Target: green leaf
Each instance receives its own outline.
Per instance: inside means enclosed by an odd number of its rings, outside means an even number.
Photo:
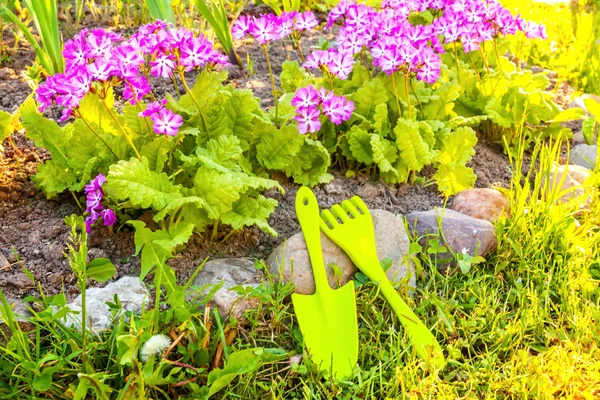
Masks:
[[[112,278],[116,272],[116,268],[109,259],[103,258],[96,258],[88,263],[86,270],[86,276],[98,282],[105,282]]]
[[[585,115],[585,111],[581,108],[573,107],[575,108],[570,108],[560,112],[552,119],[552,122],[562,122],[582,119]]]
[[[398,174],[393,165],[393,163],[398,159],[397,147],[391,142],[376,135],[371,135],[371,145],[373,153],[373,161],[377,164],[380,171],[383,172],[389,172],[393,174]]]
[[[500,126],[504,128],[511,128],[513,125],[515,120],[512,114],[502,102],[502,101],[492,96],[488,101],[485,106],[484,111],[490,118],[493,122]]]
[[[135,228],[134,240],[136,248],[136,255],[141,252],[141,265],[140,280],[143,280],[148,273],[157,265],[163,265],[170,256],[177,246],[181,245],[187,242],[193,233],[194,225],[188,222],[182,222],[175,224],[170,224],[168,230],[159,229],[154,232],[147,228],[144,222],[136,220],[131,220],[127,222]]]
[[[409,170],[407,166],[402,157],[398,157],[396,161],[392,166],[394,169],[388,172],[382,171],[381,174],[382,179],[387,183],[392,184],[401,183],[406,182],[407,178],[408,178]]]
[[[256,199],[244,194],[233,206],[231,211],[224,214],[221,219],[223,223],[231,226],[234,230],[238,230],[246,226],[256,225],[262,230],[276,237],[278,233],[268,225],[267,220],[277,206],[277,201],[260,195]]]
[[[359,162],[369,165],[373,163],[373,150],[371,144],[371,140],[372,134],[371,134],[355,125],[354,125],[346,135],[352,156]]]
[[[287,92],[294,92],[298,89],[302,87],[307,86],[312,80],[312,76],[306,72],[304,68],[301,67],[297,61],[285,61],[282,65],[282,71],[280,75],[280,81],[282,89]]]
[[[226,117],[231,121],[231,128],[233,135],[249,144],[253,136],[253,119],[256,118],[255,113],[260,110],[260,100],[255,96],[251,90],[231,89],[231,95],[230,100],[227,105]]]
[[[158,173],[162,172],[165,164],[168,159],[171,146],[171,140],[165,136],[157,136],[151,141],[142,146],[140,150],[140,155],[148,160],[148,166],[150,170]]]
[[[446,83],[434,90],[433,94],[438,97],[436,100],[432,100],[423,107],[423,114],[426,119],[435,120],[441,120],[445,119],[453,114],[454,105],[455,100],[459,98],[461,90],[461,87],[456,81],[446,82]]]
[[[291,175],[296,183],[307,186],[312,186],[329,182],[333,179],[333,176],[327,173],[331,162],[330,154],[320,141],[313,140],[308,137],[304,137],[304,143],[296,156],[295,161],[288,166],[285,170],[288,175]]]
[[[373,119],[376,112],[376,107],[380,104],[386,103],[388,99],[387,91],[383,82],[380,78],[375,78],[367,82],[352,95],[352,99],[355,104],[355,108],[354,112],[369,120]]]
[[[587,97],[589,98],[584,99],[584,105],[585,105],[588,112],[593,115],[596,119],[600,120],[600,103],[593,98],[591,97]]]
[[[103,100],[99,98],[98,94],[88,92],[81,101],[78,110],[87,123],[94,126],[99,130],[115,136],[122,136],[123,133],[119,124],[123,127],[127,127],[127,122],[124,116],[118,114],[114,106],[114,95],[112,89],[108,89],[105,101],[106,106],[104,105]],[[115,121],[115,117],[119,123],[118,125]],[[134,133],[129,136],[137,136]]]
[[[154,221],[159,222],[165,219],[167,215],[172,214],[181,208],[186,205],[192,206],[192,205],[198,208],[202,208],[204,205],[204,201],[200,197],[192,196],[187,197],[183,197],[176,199],[172,201],[164,208],[153,217]]]
[[[304,142],[303,136],[299,134],[296,126],[285,126],[278,130],[276,127],[271,127],[263,134],[257,147],[257,160],[265,167],[274,170],[282,170],[289,166],[291,162],[293,162],[296,155]]]
[[[278,108],[273,107],[269,109],[268,113],[271,120],[276,125],[285,125],[286,122],[292,120],[296,113],[296,108],[292,104],[292,100],[295,95],[292,91],[292,93],[284,93],[278,100]],[[277,121],[276,118],[276,113],[277,115]]]
[[[66,190],[78,182],[77,178],[68,167],[52,159],[42,164],[38,165],[37,172],[31,179],[37,185],[35,186],[42,189],[44,193],[48,198],[52,198]]]
[[[465,164],[475,153],[474,147],[477,143],[478,139],[474,130],[468,127],[460,127],[446,137],[442,147],[435,160],[441,164]]]
[[[52,368],[45,368],[42,373],[34,378],[32,384],[33,389],[39,392],[44,392],[51,388],[54,369]]]
[[[219,93],[227,95],[230,94],[224,90],[222,83],[227,77],[227,71],[213,72],[203,70],[197,77],[194,85],[191,91],[195,99],[198,103],[200,107],[207,107]],[[190,114],[195,114],[199,113],[198,108],[191,95],[186,93],[176,102],[169,101],[169,106],[174,106],[174,111],[182,109],[186,111]]]
[[[1,145],[4,140],[13,132],[12,121],[12,115],[4,111],[0,110],[0,148],[1,150]]]
[[[588,145],[590,145],[594,144],[594,135],[597,135],[597,131],[598,123],[595,118],[588,118],[583,121],[582,127],[582,131],[585,141]]]
[[[211,387],[207,396],[211,396],[227,386],[238,376],[255,371],[265,363],[279,361],[287,358],[288,354],[284,351],[279,349],[269,349],[255,348],[237,351],[231,354],[228,358],[225,367],[221,369],[215,369],[209,373],[207,383]]]
[[[134,360],[137,360],[137,355],[139,346],[139,342],[137,336],[130,334],[120,335],[116,338],[117,348],[117,357],[120,365],[125,365],[134,366]]]
[[[415,121],[404,119],[398,119],[397,126],[393,129],[396,136],[396,143],[400,152],[401,157],[409,170],[419,171],[426,165],[430,164],[433,158],[433,154],[427,144],[420,135],[418,123]]]
[[[471,168],[458,164],[440,164],[436,172],[432,177],[438,185],[438,189],[446,196],[450,196],[472,187],[475,183],[477,177]]]
[[[234,202],[240,198],[240,191],[243,190],[243,182],[237,175],[229,173],[225,173],[203,166],[198,169],[194,178],[194,184],[193,193],[198,197],[202,198],[205,203],[204,208],[211,219],[219,219],[221,215],[231,210]]]
[[[386,137],[391,131],[391,126],[389,120],[387,103],[377,104],[373,119],[374,121],[373,126],[376,132],[381,136]]]
[[[147,158],[143,157],[141,161],[136,158],[132,158],[128,160],[123,160],[111,166],[107,176],[107,181],[104,188],[109,195],[113,198],[120,201],[127,200],[134,206],[145,208],[151,208],[155,210],[160,210],[176,199],[182,196],[179,188],[171,183],[168,176],[163,173],[158,173],[150,170]]]
[[[47,149],[51,154],[56,163],[67,166],[69,161],[65,153],[70,137],[67,130],[63,131],[56,122],[45,118],[38,111],[34,100],[29,98],[21,107],[21,112],[22,124],[26,131],[27,137],[34,141],[36,146]]]

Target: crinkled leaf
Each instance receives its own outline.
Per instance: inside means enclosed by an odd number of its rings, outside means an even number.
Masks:
[[[373,163],[373,150],[371,144],[371,140],[372,134],[371,134],[355,125],[351,129],[346,135],[350,150],[353,157],[360,162],[369,165]]]
[[[260,142],[257,146],[257,160],[265,167],[274,170],[282,170],[289,166],[290,163],[294,161],[295,156],[298,152],[304,142],[303,136],[299,134],[295,126],[286,126],[279,129],[272,127],[262,135]]]
[[[474,127],[479,125],[483,122],[490,118],[486,115],[474,116],[469,117],[459,116],[454,117],[448,121],[447,126],[451,129],[459,127],[464,126]]]
[[[169,215],[186,205],[194,205],[195,207],[202,208],[205,202],[200,198],[195,196],[179,197],[171,202],[154,216],[154,221],[159,222],[165,219],[167,215]]]
[[[419,131],[418,123],[415,121],[404,119],[399,119],[394,130],[396,137],[396,143],[400,152],[401,157],[406,165],[409,169],[418,172],[426,165],[431,163],[433,155],[427,144],[423,139]]]
[[[433,92],[438,98],[427,103],[423,108],[423,113],[426,119],[435,120],[441,120],[445,119],[452,114],[455,100],[460,96],[461,87],[457,82],[453,81],[451,82],[447,82],[438,88]]]
[[[52,198],[66,190],[77,183],[77,178],[68,167],[53,159],[51,159],[42,164],[38,165],[37,172],[31,179],[36,185],[38,187],[42,189],[44,193],[48,198]]]
[[[150,207],[155,210],[160,210],[176,199],[182,197],[180,188],[171,183],[168,176],[164,173],[160,173],[150,170],[147,159],[143,156],[141,161],[136,158],[120,161],[110,167],[107,177],[107,181],[104,188],[111,197],[119,201],[128,200],[132,206],[146,208]]]
[[[446,196],[450,196],[467,189],[473,187],[477,177],[471,168],[458,164],[440,164],[437,170],[433,177],[438,186],[438,189]]]
[[[206,107],[211,102],[211,98],[221,91],[225,92],[222,83],[227,77],[227,71],[215,72],[210,72],[204,69],[197,77],[194,85],[191,90],[195,99],[201,107]],[[198,108],[192,97],[186,93],[176,102],[170,102],[170,104],[176,105],[174,110],[176,113],[178,109],[182,108],[189,113],[194,114],[199,113]]]
[[[242,195],[240,199],[234,204],[232,210],[222,215],[221,221],[226,224],[231,226],[234,230],[238,230],[246,226],[251,226],[255,225],[273,236],[277,236],[277,232],[268,225],[267,220],[278,204],[276,200],[259,195],[256,199],[246,195]]]
[[[286,173],[292,176],[296,183],[307,186],[314,186],[318,184],[326,183],[332,180],[333,176],[327,173],[331,162],[330,154],[320,141],[316,141],[306,137],[301,149],[298,153],[295,161],[286,168]]]
[[[145,144],[140,150],[141,156],[146,157],[148,161],[148,166],[150,170],[158,173],[162,172],[165,164],[168,159],[168,155],[171,148],[171,141],[165,136],[158,136],[151,141]]]
[[[565,110],[560,112],[554,117],[552,121],[555,122],[562,122],[582,119],[583,118],[585,114],[584,110],[576,107],[572,108],[569,108]]]
[[[397,148],[393,143],[376,135],[371,135],[371,145],[373,153],[373,160],[377,165],[381,172],[389,172],[393,174],[398,173],[393,166],[398,157]]]
[[[380,135],[386,137],[390,133],[391,129],[388,113],[388,108],[386,103],[377,104],[373,118],[374,121],[373,126],[376,132]]]
[[[285,61],[282,65],[282,71],[280,75],[280,81],[282,89],[287,92],[295,92],[299,88],[306,86],[312,81],[312,76],[305,71],[299,64],[297,61]]]
[[[381,172],[381,176],[384,181],[390,184],[394,184],[399,183],[406,182],[407,178],[408,178],[409,170],[406,164],[403,160],[402,157],[398,157],[396,161],[392,166],[393,170],[386,172]]]
[[[226,114],[232,124],[231,128],[233,135],[247,143],[251,141],[253,134],[253,124],[252,122],[255,117],[255,112],[260,109],[259,104],[259,99],[249,90],[235,89],[231,89],[231,95],[230,100],[227,105],[227,110]]]
[[[352,99],[355,104],[355,108],[354,112],[369,120],[373,119],[376,112],[376,108],[379,104],[383,104],[387,102],[388,98],[387,92],[384,84],[382,80],[378,78],[376,78],[363,83],[365,84],[352,95]]]
[[[278,108],[273,107],[269,109],[268,113],[271,120],[277,125],[281,125],[288,121],[292,120],[296,114],[296,108],[292,105],[291,101],[295,94],[293,92],[283,94],[278,100]]]
[[[205,203],[204,208],[211,219],[219,219],[221,215],[231,210],[233,203],[240,198],[240,193],[243,189],[243,182],[238,176],[230,173],[223,173],[205,166],[201,166],[196,173],[194,180],[194,185],[193,192],[195,196],[202,198]]]
[[[460,127],[446,137],[441,149],[435,160],[441,164],[465,164],[475,153],[474,147],[478,141],[475,131],[468,127]]]
[[[509,128],[513,126],[514,121],[512,113],[507,108],[501,101],[494,97],[491,97],[487,103],[484,110],[493,122],[500,126],[505,128]]]
[[[26,131],[27,137],[34,141],[35,146],[47,149],[51,154],[54,161],[66,167],[69,161],[65,153],[67,148],[67,144],[70,138],[68,130],[63,131],[56,122],[45,118],[38,112],[34,99],[28,99],[21,107],[21,112],[22,124]]]

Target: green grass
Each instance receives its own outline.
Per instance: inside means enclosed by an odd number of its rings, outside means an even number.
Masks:
[[[415,355],[395,315],[378,293],[378,286],[370,282],[357,287],[360,353],[354,377],[346,382],[324,377],[306,357],[289,359],[291,354],[302,354],[301,335],[288,298],[294,287],[274,282],[247,292],[263,300],[260,308],[248,312],[248,323],[242,326],[235,321],[225,325],[207,309],[190,306],[160,314],[160,332],[180,341],[166,357],[144,364],[137,360],[137,350],[149,337],[154,318],[151,310],[129,323],[122,317],[113,330],[98,336],[88,335],[87,368],[81,361],[82,335],[61,326],[46,308],[51,304],[64,306],[62,295],[38,300],[33,334],[19,334],[0,350],[0,394],[4,398],[27,398],[33,395],[44,398],[74,397],[85,388],[91,398],[174,398],[199,398],[222,372],[207,373],[211,367],[224,365],[239,369],[213,398],[234,399],[461,399],[592,399],[600,397],[600,247],[598,179],[595,174],[585,185],[591,200],[588,210],[580,211],[586,197],[559,204],[554,201],[566,193],[545,192],[543,183],[559,155],[560,144],[537,145],[531,156],[542,172],[525,176],[515,173],[512,186],[507,192],[512,204],[512,216],[498,221],[499,250],[467,273],[453,272],[442,275],[425,257],[421,261],[422,271],[415,296],[406,300],[434,332],[446,354],[448,365],[438,372]],[[286,350],[275,354],[250,351],[254,363],[234,361],[246,349],[271,348]],[[45,388],[44,371],[54,372],[48,390],[35,392],[32,387]],[[523,150],[513,162],[513,171],[522,171]]]

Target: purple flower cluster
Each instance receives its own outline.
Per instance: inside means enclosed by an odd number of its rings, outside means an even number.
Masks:
[[[267,45],[270,41],[280,40],[292,34],[297,40],[304,31],[310,30],[317,26],[318,22],[313,12],[309,11],[302,13],[294,12],[283,12],[281,16],[270,14],[262,15],[258,18],[251,16],[241,16],[236,20],[231,29],[233,37],[238,40],[247,35],[251,36],[261,45]]]
[[[354,108],[354,103],[342,96],[336,96],[334,93],[323,88],[317,90],[311,85],[310,85],[297,90],[292,100],[292,104],[296,109],[297,114],[295,119],[298,123],[298,129],[301,134],[317,132],[321,127],[320,115],[322,111],[334,124],[338,125],[351,118]]]
[[[99,174],[93,179],[90,182],[85,188],[86,198],[86,211],[89,215],[85,218],[86,232],[90,234],[92,225],[100,218],[102,218],[105,226],[113,226],[116,221],[116,216],[113,210],[104,208],[101,203],[104,195],[102,188],[102,185],[106,182],[106,178],[103,174]]]
[[[78,106],[84,95],[90,90],[93,83],[97,82],[104,87],[123,85],[123,98],[133,103],[139,102],[152,91],[148,80],[150,75],[157,77],[171,77],[174,72],[189,71],[198,67],[211,67],[218,64],[228,65],[226,56],[216,51],[211,43],[203,36],[196,37],[188,30],[181,28],[173,28],[161,21],[139,27],[137,32],[127,39],[118,34],[101,29],[83,30],[65,44],[63,55],[66,61],[66,72],[49,77],[37,90],[37,99],[41,104],[40,111],[54,103],[63,106],[64,110],[61,121],[66,120]],[[167,122],[169,127],[173,126],[173,115],[163,112],[158,121]],[[161,125],[160,132],[173,132],[169,129]]]
[[[167,102],[164,98],[160,103],[156,101],[148,105],[146,109],[138,114],[139,117],[149,117],[153,123],[153,128],[156,133],[171,136],[175,136],[178,132],[179,127],[183,124],[182,117],[165,107]]]
[[[465,52],[478,50],[481,43],[494,39],[501,35],[510,35],[522,30],[528,38],[546,38],[544,26],[523,20],[519,15],[514,16],[496,0],[384,0],[379,11],[369,6],[343,0],[331,10],[326,27],[330,27],[341,20],[342,24],[335,41],[335,48],[326,51],[317,50],[307,57],[304,67],[311,69],[319,68],[342,79],[346,79],[351,70],[355,55],[367,51],[371,54],[373,66],[379,68],[388,75],[399,71],[405,74],[416,75],[417,79],[433,84],[439,76],[441,65],[440,54],[444,53],[443,43],[461,43]],[[422,12],[431,9],[438,17],[429,25],[414,25],[407,19],[412,12]]]

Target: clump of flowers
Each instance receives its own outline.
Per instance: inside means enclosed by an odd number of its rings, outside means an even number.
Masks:
[[[86,199],[86,212],[89,215],[85,218],[86,232],[91,233],[91,228],[101,217],[105,226],[113,226],[116,221],[116,214],[112,209],[104,208],[102,204],[104,193],[102,189],[103,184],[106,182],[106,178],[103,174],[99,174],[85,187]]]
[[[317,132],[321,127],[321,112],[330,119],[331,122],[338,125],[345,121],[349,120],[352,115],[354,108],[354,103],[343,96],[337,96],[334,93],[323,88],[317,90],[311,85],[310,85],[297,90],[292,100],[292,104],[296,109],[296,114],[295,119],[298,123],[298,130],[301,134]]]
[[[213,68],[217,65],[228,65],[227,57],[215,50],[211,42],[201,35],[196,37],[188,30],[181,28],[173,28],[161,21],[139,27],[137,32],[127,39],[118,34],[101,29],[83,30],[65,44],[63,55],[66,61],[66,72],[49,77],[37,90],[37,99],[41,104],[40,111],[55,103],[64,108],[61,121],[65,121],[72,115],[81,118],[86,117],[77,112],[79,104],[87,92],[94,91],[102,95],[111,87],[123,86],[123,98],[133,104],[142,103],[146,96],[153,97],[149,80],[150,76],[168,78],[179,76],[186,87],[184,73],[196,68]],[[150,116],[154,124],[156,133],[175,135],[181,123],[181,117],[176,116],[173,112],[163,108]]]

